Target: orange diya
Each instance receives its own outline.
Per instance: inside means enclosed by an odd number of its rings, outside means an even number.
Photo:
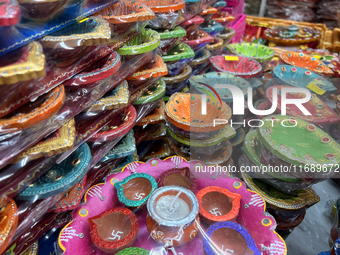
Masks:
[[[18,223],[18,210],[16,205],[13,199],[10,199],[7,204],[0,208],[0,254],[2,254],[10,243],[13,237],[17,227]]]

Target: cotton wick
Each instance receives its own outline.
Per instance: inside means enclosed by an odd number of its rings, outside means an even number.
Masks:
[[[179,191],[175,198],[174,198],[169,206],[169,211],[172,212],[174,208],[173,207],[175,202],[181,194],[182,192],[183,191]]]

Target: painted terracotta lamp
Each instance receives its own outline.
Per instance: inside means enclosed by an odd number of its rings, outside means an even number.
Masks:
[[[222,39],[223,39],[223,49],[230,43],[234,36],[236,32],[233,28],[225,27],[224,28],[221,33],[216,36]]]
[[[268,40],[278,45],[291,46],[297,46],[310,43],[315,41],[319,41],[321,37],[321,32],[317,29],[309,27],[302,27],[294,25],[288,26],[277,26],[273,28],[266,29],[264,33],[264,37]]]
[[[33,198],[42,199],[61,194],[71,188],[77,183],[84,178],[88,170],[91,159],[91,155],[89,146],[85,143],[74,152],[65,160],[59,164],[57,164],[49,170],[18,195],[18,199],[23,200],[29,200]]]
[[[197,52],[194,58],[190,63],[189,65],[191,66],[192,70],[192,71],[194,75],[200,73],[208,64],[209,66],[209,61],[208,61],[211,55],[211,53],[206,49],[202,49],[201,51]]]
[[[95,246],[103,252],[111,254],[115,254],[119,251],[129,247],[133,244],[138,234],[139,228],[139,224],[136,216],[133,212],[126,208],[122,208],[118,207],[105,211],[98,215],[88,219],[90,227],[90,232],[91,238]]]
[[[262,72],[262,67],[260,63],[253,59],[245,57],[240,56],[235,60],[231,58],[233,56],[225,55],[222,55],[218,56],[214,56],[209,59],[211,65],[216,72],[222,72],[226,73],[243,78],[251,78],[259,76]]]
[[[204,19],[201,16],[197,15],[191,18],[192,19],[187,20],[180,24],[180,26],[184,28],[187,32],[186,31],[187,35],[188,35],[195,31],[199,26],[200,25],[204,23]]]
[[[5,26],[12,26],[17,24],[18,23],[19,23],[21,16],[20,9],[18,3],[14,3],[13,1],[9,0],[5,0],[4,2],[3,0],[2,9],[0,15],[0,27]]]
[[[218,9],[213,7],[209,7],[206,9],[202,10],[199,14],[203,19],[204,17],[204,21],[207,22],[209,21],[212,15],[218,12]]]
[[[212,20],[206,23],[202,24],[199,28],[201,30],[208,33],[210,35],[214,37],[223,31],[223,25],[216,21],[212,21]]]
[[[166,88],[166,85],[162,78],[154,84],[156,85],[150,87],[147,91],[136,100],[135,100],[133,104],[137,106],[143,105],[154,102],[158,103],[157,99],[158,100],[159,100],[164,96]]]
[[[18,209],[14,200],[10,198],[4,206],[0,208],[0,224],[1,228],[0,237],[0,252],[2,253],[6,250],[8,245],[10,244],[13,237],[17,228],[18,222]]]
[[[177,92],[180,92],[187,84],[188,80],[192,73],[192,69],[190,66],[190,65],[185,64],[183,69],[182,70],[178,75],[174,76],[165,76],[162,78],[166,84],[166,95],[171,95]]]
[[[209,43],[211,43],[214,39],[213,37],[206,32],[205,32],[201,30],[196,30],[192,33],[187,35],[181,39],[182,42],[188,45],[196,52],[201,49]]]
[[[238,224],[233,222],[219,222],[210,226],[206,232],[206,236],[204,240],[204,244],[205,254],[209,255],[229,253],[233,253],[243,255],[249,254],[258,255],[262,255],[261,251],[257,248],[253,238],[252,237],[245,228]]]
[[[329,62],[331,63],[327,66],[330,68],[331,68],[337,78],[340,78],[340,57],[335,57]]]
[[[38,42],[32,42],[8,54],[6,54],[6,58],[0,61],[0,85],[8,85],[26,81],[42,77],[45,75],[45,56],[41,44]]]
[[[304,54],[305,53],[301,53],[290,51],[285,51],[280,54],[280,60],[286,64],[299,67],[304,68],[310,71],[318,74],[321,75],[329,76],[334,74],[332,70],[328,67],[321,61],[316,58],[316,57]]]
[[[200,221],[198,213],[199,207],[197,199],[193,193],[189,190],[178,186],[166,186],[158,189],[151,195],[147,203],[148,215],[146,221],[147,228],[151,238],[167,247],[184,245],[194,239],[197,234]]]
[[[235,20],[235,17],[229,14],[228,12],[221,11],[217,13],[213,15],[212,14],[211,20],[219,23],[223,26],[225,26],[229,25],[231,21]]]
[[[179,186],[190,190],[194,193],[196,193],[197,185],[197,181],[194,175],[191,173],[189,168],[173,168],[175,169],[170,169],[163,172],[161,174],[158,179],[158,185],[159,187],[168,186]]]
[[[158,99],[159,103],[153,111],[146,116],[140,121],[135,125],[138,126],[142,126],[152,124],[157,124],[165,121],[164,112],[165,105],[163,100],[162,99]]]
[[[223,50],[224,43],[223,39],[222,39],[218,37],[214,38],[214,41],[206,46],[206,49],[210,52],[211,56],[215,56],[220,55]]]
[[[44,49],[45,54],[52,60],[57,62],[74,61],[78,59],[81,56],[85,55],[93,50],[95,45],[106,44],[110,42],[111,36],[110,28],[108,22],[96,17],[91,17],[83,22],[78,22],[71,25],[66,28],[46,36],[39,40]]]
[[[180,26],[178,26],[173,29],[169,30],[167,29],[163,30],[159,30],[158,32],[160,36],[161,41],[160,44],[160,48],[164,56],[164,54],[165,54],[174,47],[178,45],[180,42],[181,38],[185,36],[187,32]]]

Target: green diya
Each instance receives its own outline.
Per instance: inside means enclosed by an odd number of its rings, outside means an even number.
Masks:
[[[185,43],[181,43],[175,47],[168,52],[167,54],[162,56],[164,62],[172,62],[184,59],[186,59],[194,57],[195,55],[194,51],[186,44]]]
[[[186,30],[179,26],[178,26],[171,30],[165,29],[167,30],[162,30],[156,31],[159,33],[160,37],[160,48],[164,56],[164,54],[165,54],[174,47],[178,45],[182,37],[186,36]]]
[[[139,105],[147,103],[153,102],[161,98],[165,95],[166,85],[162,78],[160,79],[155,86],[154,86],[150,88],[132,104],[137,105]]]

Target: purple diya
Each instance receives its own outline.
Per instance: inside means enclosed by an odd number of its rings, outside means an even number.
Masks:
[[[158,180],[158,187],[169,186],[173,185],[183,187],[190,190],[194,193],[196,193],[197,183],[197,181],[193,174],[191,173],[189,168],[175,168],[166,171],[161,174]]]
[[[254,240],[257,248],[263,252],[263,255],[287,255],[287,249],[285,243],[282,239],[274,230],[276,227],[275,219],[269,214],[265,212],[265,203],[261,196],[254,192],[247,189],[244,183],[237,179],[232,178],[218,177],[213,179],[211,174],[206,171],[206,166],[202,163],[198,161],[194,161],[188,162],[181,157],[175,156],[165,160],[153,159],[145,163],[141,162],[133,162],[124,167],[122,171],[117,174],[112,174],[107,177],[105,182],[92,187],[86,192],[84,199],[85,203],[72,212],[73,221],[63,228],[58,239],[58,243],[65,255],[78,255],[89,254],[104,255],[105,253],[95,247],[92,242],[90,234],[90,228],[87,222],[88,219],[114,207],[119,207],[119,203],[116,190],[114,184],[135,173],[148,173],[157,180],[164,171],[176,168],[189,168],[196,176],[198,191],[210,186],[217,186],[241,195],[240,208],[239,214],[235,221],[246,229]],[[197,236],[184,246],[174,247],[167,249],[150,238],[146,225],[146,218],[147,212],[145,211],[137,211],[136,214],[139,224],[139,232],[133,246],[148,250],[153,250],[157,255],[157,252],[168,255],[173,254],[191,254],[194,250],[196,255],[204,255],[203,243],[204,239],[200,233],[192,233]],[[161,237],[163,233],[156,233]]]

